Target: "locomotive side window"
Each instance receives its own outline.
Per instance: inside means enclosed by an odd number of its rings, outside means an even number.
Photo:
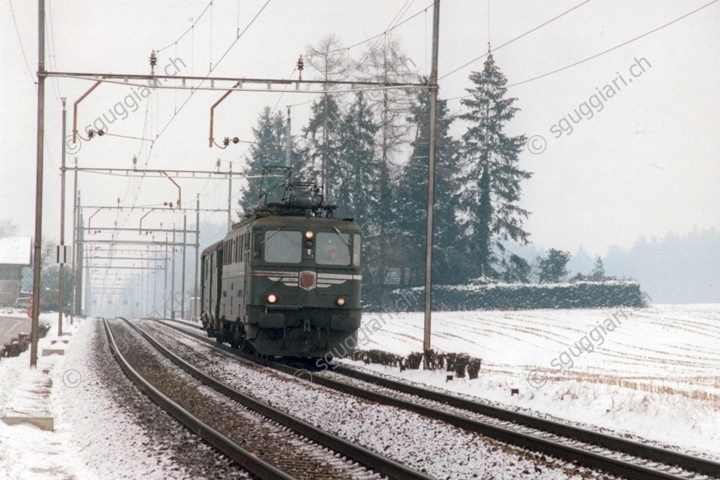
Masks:
[[[317,234],[316,247],[316,263],[322,265],[349,265],[350,261],[349,234],[341,233],[325,233],[321,232]]]
[[[360,265],[361,249],[361,238],[360,234],[353,234],[353,265],[356,267]]]
[[[253,253],[252,262],[255,263],[261,260],[261,247],[263,243],[264,233],[263,231],[254,231],[253,236]]]
[[[300,263],[302,254],[302,233],[298,231],[275,230],[265,231],[264,244],[264,261],[272,263]]]
[[[244,262],[245,260],[245,250],[242,245],[245,245],[245,235],[244,233],[240,236],[240,240],[238,243],[238,250],[240,253],[239,258],[240,256],[240,263]]]

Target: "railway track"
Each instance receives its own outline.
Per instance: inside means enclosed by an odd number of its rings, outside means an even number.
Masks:
[[[409,410],[504,442],[625,478],[634,479],[695,479],[720,478],[720,464],[711,461],[632,441],[479,403],[370,374],[339,365],[331,375],[310,372],[306,375],[298,375],[298,369],[272,362],[268,362],[216,343],[205,336],[191,331],[200,328],[196,325],[186,323],[183,327],[161,322],[168,326],[239,357],[271,367],[277,370],[300,378],[307,377],[315,383],[376,402]]]
[[[540,430],[554,436],[567,438],[583,444],[592,445],[660,464],[668,465],[711,478],[720,478],[720,463],[657,447],[613,436],[574,426],[484,404],[456,396],[419,387],[402,382],[339,365],[332,372],[392,390],[446,405],[469,412],[493,418],[531,429]]]
[[[375,453],[319,429],[305,422],[255,400],[202,373],[169,351],[146,332],[126,320],[121,324],[117,322],[111,327],[106,320],[104,326],[114,354],[127,376],[164,409],[188,428],[247,470],[261,478],[306,478],[310,479],[363,478],[427,479],[431,478]],[[125,346],[134,342],[133,348],[138,348],[137,342],[143,342],[145,350],[150,350],[150,346],[192,377],[198,384],[193,386],[183,374],[171,373],[156,358],[160,356],[155,353],[155,362],[150,358],[154,354],[136,355],[135,362],[126,359],[122,348],[118,348],[113,331],[125,332],[123,339]],[[224,401],[213,402],[208,396],[196,399],[200,384],[221,395]],[[156,388],[144,376],[162,378],[163,388]],[[173,391],[174,397],[181,396],[185,402],[172,400],[160,390]],[[236,418],[242,418],[229,428],[224,428]],[[135,332],[134,340],[128,338],[127,332]],[[208,408],[217,408],[215,415],[208,413]],[[241,439],[244,445],[239,445],[234,439]],[[215,424],[205,421],[208,416]],[[232,430],[230,434],[219,430]],[[200,411],[197,415],[189,410]]]

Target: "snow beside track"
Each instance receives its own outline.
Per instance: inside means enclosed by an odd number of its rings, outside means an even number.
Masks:
[[[446,372],[398,369],[343,360],[352,365],[471,396],[505,407],[565,420],[680,447],[679,450],[720,461],[720,304],[707,305],[662,305],[641,309],[618,309],[443,312],[433,313],[432,346],[436,351],[463,352],[484,359],[478,380],[458,379],[446,383]],[[359,349],[377,349],[403,354],[422,350],[423,317],[422,313],[366,314],[362,318],[368,334],[359,336]],[[598,328],[609,320],[618,325],[612,330]],[[374,333],[370,327],[379,318],[382,329]],[[519,389],[519,395],[512,395],[512,389]],[[579,353],[578,347],[589,346]]]
[[[43,431],[32,425],[9,426],[0,421],[0,479],[34,480],[97,479],[131,479],[158,480],[174,478],[190,478],[175,463],[170,452],[162,445],[152,444],[145,430],[122,408],[100,378],[95,340],[99,325],[96,319],[77,320],[73,326],[65,325],[62,330],[70,336],[57,337],[57,317],[50,314],[42,314],[41,321],[54,325],[47,337],[39,340],[39,354],[45,348],[63,348],[66,355],[39,356],[37,370],[29,370],[29,350],[14,358],[3,358],[0,362],[0,416],[54,416],[55,432]],[[109,361],[114,362],[108,351],[99,354],[107,354]]]
[[[310,380],[313,376],[305,370],[299,370],[295,378],[271,369],[248,363],[174,331],[150,323],[143,326],[159,341],[200,370],[220,380],[243,393],[339,436],[437,478],[462,479],[470,478],[507,479],[522,478],[555,479],[608,478],[605,475],[503,444],[405,410],[375,403],[314,384]]]
[[[558,369],[551,363],[572,347],[599,325],[618,313],[618,309],[496,312],[436,312],[433,316],[433,347],[440,351],[465,352],[483,359],[479,380],[456,379],[446,383],[445,372],[404,371],[372,365],[361,367],[481,399],[494,404],[611,431],[627,436],[646,438],[720,461],[720,305],[662,305],[640,310],[625,310],[618,326],[577,356],[572,356],[573,365]],[[0,360],[0,414],[54,416],[56,431],[52,434],[27,425],[10,427],[0,422],[0,479],[35,479],[190,478],[171,451],[149,439],[147,431],[104,385],[96,365],[86,361],[95,350],[96,320],[87,320],[63,328],[74,335],[57,339],[57,314],[43,314],[40,319],[53,325],[48,337],[40,340],[39,350],[53,346],[51,341],[69,340],[65,356],[39,357],[37,370],[29,370],[29,353]],[[401,354],[422,350],[423,315],[415,313],[385,314],[380,321],[382,328],[361,338],[360,349],[376,348]],[[389,435],[377,439],[378,445],[392,449],[392,436],[407,427],[399,417],[373,426]],[[317,413],[332,408],[328,400],[313,395],[294,399],[296,406],[313,404]],[[287,401],[282,390],[269,394],[276,405]],[[370,326],[377,314],[365,313],[364,325]],[[551,478],[552,468],[542,465],[544,478]],[[366,414],[368,406],[358,403],[353,407]],[[358,430],[348,427],[347,435],[359,435]],[[519,395],[510,395],[513,388],[519,389]],[[504,471],[499,463],[494,472]]]

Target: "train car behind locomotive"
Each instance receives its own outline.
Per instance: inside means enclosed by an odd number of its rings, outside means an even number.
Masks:
[[[347,345],[355,345],[361,317],[360,299],[361,289],[361,230],[353,219],[334,219],[335,206],[325,205],[317,187],[311,184],[289,181],[289,170],[285,170],[285,194],[280,202],[268,202],[232,228],[223,240],[205,249],[202,254],[202,323],[208,334],[218,340],[262,355],[292,357],[320,357],[347,353]],[[307,192],[306,198],[299,195],[301,191]]]

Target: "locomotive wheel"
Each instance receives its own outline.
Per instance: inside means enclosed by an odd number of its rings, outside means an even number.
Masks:
[[[230,327],[228,338],[230,344],[232,348],[238,349],[241,344],[243,340],[237,322]]]
[[[240,348],[243,352],[254,355],[258,355],[254,347],[251,343],[244,339],[243,339],[241,343],[241,347]]]

